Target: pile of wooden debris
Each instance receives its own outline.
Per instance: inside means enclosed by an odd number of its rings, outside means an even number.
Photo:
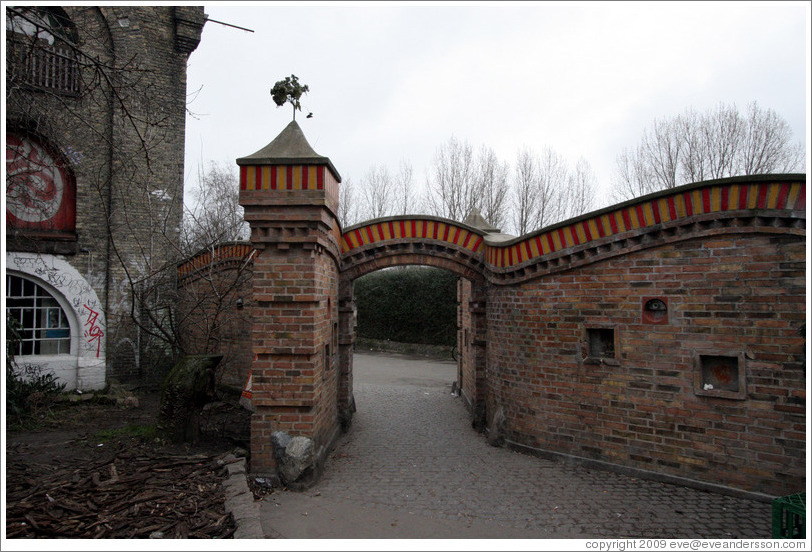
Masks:
[[[191,455],[167,455],[137,449],[121,451],[89,465],[77,463],[69,467],[9,460],[6,471],[7,499],[7,538],[231,538],[236,528],[233,517],[225,511],[222,484],[224,475],[218,457],[201,454]]]

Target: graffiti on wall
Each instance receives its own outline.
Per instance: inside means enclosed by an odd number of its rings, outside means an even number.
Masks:
[[[96,343],[96,357],[98,358],[100,354],[101,340],[104,336],[104,332],[98,324],[99,312],[86,305],[83,305],[88,312],[88,318],[84,325],[86,329],[84,331],[84,336],[87,340],[88,343],[92,345],[95,340]]]

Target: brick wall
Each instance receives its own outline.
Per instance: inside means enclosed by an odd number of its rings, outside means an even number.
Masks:
[[[458,379],[457,383],[460,388],[461,395],[470,411],[473,409],[474,398],[476,394],[476,376],[474,356],[475,352],[473,344],[474,338],[474,331],[470,305],[472,298],[472,284],[468,279],[460,278],[458,282],[458,333],[457,338],[458,356]]]
[[[511,447],[544,455],[576,457],[648,472],[777,496],[796,492],[805,485],[805,274],[804,187],[802,175],[750,177],[692,185],[611,208],[516,240],[485,239],[474,247],[451,222],[431,240],[418,230],[443,221],[396,218],[373,221],[340,233],[330,210],[314,206],[272,204],[249,192],[241,196],[259,255],[255,260],[253,330],[255,415],[252,432],[252,470],[261,472],[275,469],[270,434],[277,430],[313,437],[321,454],[331,444],[339,427],[347,429],[352,410],[352,344],[355,338],[352,281],[384,267],[421,264],[449,270],[461,276],[458,292],[459,385],[476,427],[494,432]]]
[[[805,241],[802,237],[754,233],[732,234],[693,239],[616,257],[513,286],[490,288],[488,299],[488,414],[502,406],[507,418],[506,438],[519,445],[777,495],[796,492],[805,486],[805,443],[804,338],[800,329],[805,319]],[[667,310],[645,310],[652,298],[661,300]]]
[[[460,352],[458,376],[461,380],[457,382],[467,407],[471,412],[474,426],[480,429],[484,429],[486,409],[485,399],[487,386],[485,369],[487,345],[486,292],[487,287],[482,281],[472,281],[465,278],[460,278],[458,287],[459,315],[458,347]]]
[[[253,258],[254,250],[248,243],[223,244],[223,245],[200,254],[179,265],[178,272],[180,339],[185,354],[222,354],[223,358],[217,368],[217,383],[239,390],[243,388],[247,380],[253,359],[251,328],[254,312],[252,297]]]
[[[160,352],[166,348],[128,321],[129,309],[132,298],[128,283],[132,279],[143,280],[145,287],[154,288],[157,295],[169,293],[175,286],[174,274],[170,271],[157,278],[149,276],[174,261],[182,214],[186,104],[186,66],[189,55],[197,44],[184,38],[185,21],[195,22],[203,28],[203,7],[114,6],[102,9],[112,36],[117,64],[128,63],[138,71],[123,72],[125,101],[135,120],[120,109],[114,109],[111,124],[112,149],[110,158],[112,179],[108,198],[111,214],[112,253],[109,265],[110,310],[116,317],[117,323],[110,333],[110,371],[115,377],[124,378],[143,376],[167,368],[155,365],[172,361]],[[140,351],[134,348],[133,343],[141,343]],[[149,132],[143,122],[148,121]]]
[[[291,435],[305,435],[311,437],[322,455],[330,445],[338,429],[337,399],[338,395],[337,363],[338,341],[338,292],[337,269],[334,258],[315,248],[294,246],[281,248],[269,247],[261,249],[254,262],[254,294],[253,351],[258,355],[253,364],[252,381],[253,405],[258,409],[252,420],[252,469],[259,472],[272,471],[275,465],[270,437],[274,431],[283,431]]]

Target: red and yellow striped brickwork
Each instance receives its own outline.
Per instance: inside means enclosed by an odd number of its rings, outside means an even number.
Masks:
[[[746,210],[805,210],[805,183],[795,181],[784,183],[779,182],[761,183],[735,183],[696,188],[640,202],[569,224],[564,224],[505,246],[488,246],[485,259],[489,265],[501,269],[514,267],[533,259],[592,241],[626,232],[699,215]]]
[[[375,221],[349,229],[341,236],[342,256],[356,249],[392,240],[409,239],[423,239],[439,241],[470,250],[474,254],[482,252],[488,265],[498,269],[515,267],[537,258],[600,239],[669,222],[707,214],[749,210],[805,210],[805,182],[732,183],[693,188],[633,203],[570,223],[565,223],[504,245],[485,244],[481,234],[451,222],[424,218],[403,218]]]
[[[613,210],[607,210],[570,223],[564,223],[503,245],[485,243],[484,234],[451,221],[425,217],[398,217],[373,221],[350,228],[341,235],[341,254],[346,255],[368,246],[404,239],[439,241],[484,257],[487,264],[496,269],[510,269],[540,257],[605,238],[695,216],[736,211],[783,210],[805,211],[805,182],[795,181],[785,182],[735,182],[696,187],[670,194],[664,193],[647,200],[628,203]],[[333,190],[338,195],[338,183],[326,166],[241,166],[240,190]],[[220,246],[214,253],[205,252],[178,266],[178,274],[181,278],[208,264],[225,260],[245,258],[254,249],[246,243]]]
[[[484,246],[483,236],[467,228],[449,221],[443,221],[427,218],[410,218],[406,219],[395,219],[380,221],[373,221],[368,224],[349,229],[342,234],[341,247],[342,255],[361,247],[389,240],[412,239],[421,239],[443,241],[457,247],[470,250],[474,254],[481,252]]]
[[[209,250],[195,256],[178,266],[178,277],[182,278],[194,272],[199,269],[219,262],[235,260],[247,260],[255,249],[249,244],[224,244],[217,247],[213,250]]]
[[[328,194],[338,198],[338,182],[329,169],[324,165],[242,165],[240,169],[240,191],[247,191],[295,191],[324,190]]]

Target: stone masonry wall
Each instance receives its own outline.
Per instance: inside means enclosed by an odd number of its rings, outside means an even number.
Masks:
[[[488,413],[504,408],[508,442],[521,447],[576,456],[775,495],[795,493],[805,487],[805,342],[802,327],[805,320],[805,240],[799,236],[767,234],[731,234],[696,238],[612,258],[517,285],[490,287],[488,299]]]

